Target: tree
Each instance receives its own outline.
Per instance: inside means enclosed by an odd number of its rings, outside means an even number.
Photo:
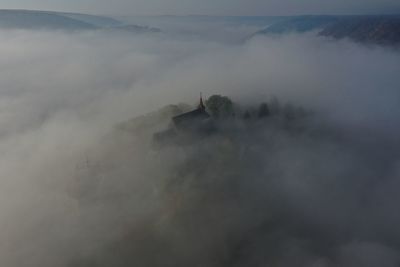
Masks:
[[[243,116],[243,119],[247,120],[251,118],[251,115],[249,111],[247,109]]]
[[[269,107],[267,103],[264,103],[260,104],[258,111],[258,118],[262,118],[267,117],[270,115],[270,111]]]
[[[283,108],[283,113],[285,118],[290,121],[296,119],[296,108],[290,103],[286,103]]]
[[[218,118],[225,118],[233,116],[234,112],[233,105],[233,103],[228,97],[219,95],[214,95],[207,99],[206,103],[205,103],[207,108],[213,117]]]
[[[271,100],[269,105],[270,111],[270,112],[272,115],[276,115],[281,113],[281,109],[282,109],[281,105],[277,97],[273,96]]]

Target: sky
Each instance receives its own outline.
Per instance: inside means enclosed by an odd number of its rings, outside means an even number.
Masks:
[[[161,15],[165,14],[174,15],[187,15],[191,14],[212,15],[280,15],[317,14],[355,14],[400,13],[400,1],[396,0],[337,0],[333,1],[329,0],[201,0],[115,0],[111,1],[107,0],[0,0],[0,7],[6,9],[28,9],[81,12],[97,14],[132,15]]]

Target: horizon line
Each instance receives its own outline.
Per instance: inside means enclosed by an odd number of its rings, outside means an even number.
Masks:
[[[13,8],[0,8],[0,11],[16,11],[37,12],[62,13],[66,13],[86,15],[101,16],[111,16],[124,17],[128,16],[147,17],[229,17],[234,18],[247,17],[252,18],[275,17],[285,17],[308,16],[400,16],[400,12],[392,12],[370,13],[341,13],[343,14],[335,13],[305,13],[272,15],[268,14],[262,15],[245,15],[247,14],[239,15],[234,15],[212,14],[197,14],[193,13],[183,14],[167,14],[169,13],[161,14],[117,14],[97,13],[78,11],[65,10],[43,9],[35,9]]]

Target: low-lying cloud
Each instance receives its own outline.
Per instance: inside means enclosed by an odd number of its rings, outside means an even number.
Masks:
[[[52,32],[3,31],[0,41],[0,171],[0,265],[8,266],[294,266],[399,266],[400,218],[397,214],[398,189],[400,174],[398,133],[400,56],[398,52],[377,47],[365,47],[346,41],[337,42],[308,35],[273,38],[259,37],[240,45],[158,35],[126,36],[95,32],[69,34]],[[155,151],[150,144],[153,131],[162,127],[145,125],[134,131],[122,131],[116,126],[120,123],[155,110],[165,105],[183,102],[194,104],[200,92],[207,96],[214,94],[227,95],[242,105],[253,104],[276,96],[283,102],[289,102],[314,110],[312,118],[299,121],[295,132],[280,119],[271,119],[251,130],[234,122],[232,133],[215,135],[188,147],[170,147]]]

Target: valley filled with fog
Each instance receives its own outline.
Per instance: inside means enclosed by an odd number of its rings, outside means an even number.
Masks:
[[[274,19],[248,19],[216,18],[120,17],[125,23],[81,30],[3,28],[0,34],[0,265],[10,267],[41,266],[75,267],[132,266],[204,266],[211,267],[234,266],[346,266],[400,266],[400,216],[398,212],[400,177],[400,104],[400,53],[396,48],[319,36],[312,32],[275,35],[253,35],[272,23]],[[250,125],[233,117],[223,122],[219,133],[202,139],[193,138],[189,144],[155,148],[152,143],[153,134],[168,127],[172,114],[167,106],[182,104],[196,107],[200,93],[206,98],[215,95],[228,96],[238,106],[244,107],[279,101],[280,108],[301,107],[307,115],[289,119],[280,113]],[[139,29],[122,25],[145,25]]]

